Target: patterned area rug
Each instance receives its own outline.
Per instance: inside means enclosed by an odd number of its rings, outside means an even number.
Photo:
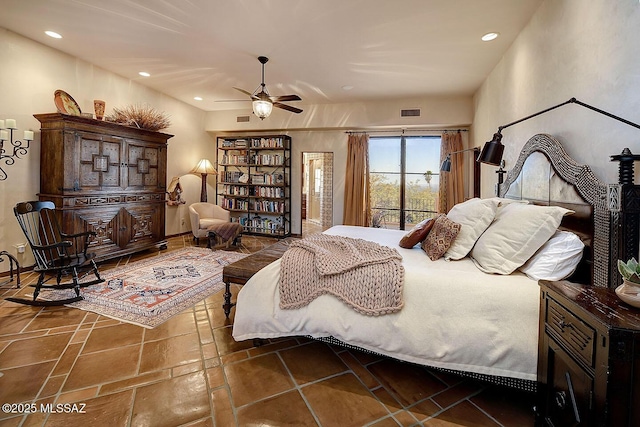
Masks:
[[[81,289],[81,294],[85,299],[67,306],[81,309],[126,322],[149,328],[156,327],[173,316],[192,306],[223,288],[222,275],[223,267],[248,255],[225,251],[213,251],[208,248],[186,248],[162,255],[134,262],[122,267],[99,272],[106,282]],[[67,290],[55,292],[70,292]]]

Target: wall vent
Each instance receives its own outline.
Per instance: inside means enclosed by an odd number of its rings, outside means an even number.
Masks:
[[[237,122],[249,122],[250,120],[250,116],[246,115],[248,116],[237,116]]]
[[[419,117],[420,115],[420,109],[402,109],[401,112],[401,117]]]

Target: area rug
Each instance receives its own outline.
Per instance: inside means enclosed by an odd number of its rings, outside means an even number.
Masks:
[[[242,253],[223,251],[214,251],[204,248],[193,247],[182,249],[131,263],[127,265],[99,272],[105,282],[82,289],[81,294],[85,299],[67,306],[89,311],[119,320],[148,328],[156,327],[175,315],[192,306],[223,288],[222,275],[223,267],[248,255]],[[70,292],[66,290],[52,292]]]

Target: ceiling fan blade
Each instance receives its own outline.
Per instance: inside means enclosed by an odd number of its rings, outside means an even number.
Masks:
[[[243,89],[235,87],[232,87],[235,89],[247,95],[253,99],[258,99],[253,94]]]
[[[225,100],[216,100],[213,102],[244,102],[253,101],[250,99],[229,99]]]
[[[284,95],[280,96],[270,96],[270,99],[274,102],[296,101],[301,101],[302,99],[297,95]]]
[[[278,102],[274,102],[273,105],[275,107],[283,109],[297,114],[302,112],[304,110],[294,107],[284,104]]]

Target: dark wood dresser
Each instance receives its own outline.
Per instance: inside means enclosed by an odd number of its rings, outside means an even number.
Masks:
[[[537,424],[547,426],[608,426],[623,427],[640,426],[640,310],[632,307],[619,300],[612,289],[580,285],[565,281],[555,282],[540,281],[541,299],[538,368]]]
[[[165,207],[167,142],[172,135],[144,130],[83,117],[54,113],[34,115],[41,123],[41,151],[40,200],[52,200],[60,212],[62,227],[67,234],[90,230],[95,231],[98,235],[91,243],[91,249],[99,260],[115,257],[166,244],[165,237]]]

